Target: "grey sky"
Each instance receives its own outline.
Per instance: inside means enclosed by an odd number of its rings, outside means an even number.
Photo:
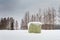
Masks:
[[[60,4],[60,0],[0,0],[0,18],[3,17],[11,17],[12,16],[13,17],[20,22],[22,17],[23,17],[26,11],[30,11],[30,13],[38,13],[36,12],[40,9],[39,8],[43,9],[44,8],[51,7],[58,8]]]

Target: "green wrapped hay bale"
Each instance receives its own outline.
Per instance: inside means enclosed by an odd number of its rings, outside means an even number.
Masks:
[[[41,24],[38,22],[30,22],[30,24],[28,26],[28,32],[31,33],[41,33]]]

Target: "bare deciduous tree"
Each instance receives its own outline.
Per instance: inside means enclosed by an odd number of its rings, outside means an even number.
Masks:
[[[22,19],[22,23],[21,28],[24,29],[28,29],[27,24],[28,24],[30,20],[29,19],[29,11],[27,12],[26,13],[23,20]],[[22,26],[23,25],[25,26]]]

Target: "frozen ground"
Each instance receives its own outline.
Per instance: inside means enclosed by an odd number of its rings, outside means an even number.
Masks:
[[[60,30],[42,30],[41,33],[28,33],[28,31],[26,30],[21,30],[17,31],[19,30],[12,31],[8,30],[10,31],[6,30],[1,30],[0,33],[0,40],[60,40]]]

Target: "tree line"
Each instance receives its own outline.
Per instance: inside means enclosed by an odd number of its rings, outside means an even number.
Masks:
[[[13,17],[9,17],[11,18],[7,17],[9,18],[4,17],[6,18],[1,18],[0,21],[0,30],[17,30],[18,28],[18,22],[13,19]]]
[[[56,29],[56,21],[57,21],[56,17],[60,18],[60,15],[57,15],[56,10],[57,9],[51,8],[47,8],[49,9],[44,9],[41,13],[41,9],[39,9],[38,13],[34,14],[32,14],[30,15],[29,11],[25,13],[25,15],[21,21],[21,29],[25,30],[28,29],[28,26],[27,26],[29,22],[39,22],[43,23],[42,28],[43,29]],[[58,13],[60,14],[60,9],[59,7]],[[59,21],[60,23],[60,20]]]
[[[60,29],[60,25],[56,25],[57,18],[56,17],[60,18],[60,8],[59,6],[58,15],[57,14],[57,10],[53,8],[44,9],[43,12],[40,8],[38,11],[38,13],[31,14],[29,11],[26,12],[24,16],[21,20],[21,26],[20,24],[21,27],[19,29],[18,23],[19,22],[12,17],[6,17],[8,18],[4,17],[6,18],[1,18],[0,21],[0,28],[1,30],[5,29],[10,30],[16,30],[21,29],[25,30],[28,29],[28,26],[27,26],[29,22],[39,22],[43,23],[42,28],[43,29]],[[60,19],[57,21],[60,22]]]

